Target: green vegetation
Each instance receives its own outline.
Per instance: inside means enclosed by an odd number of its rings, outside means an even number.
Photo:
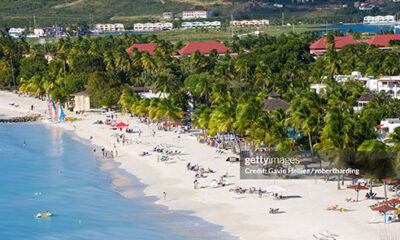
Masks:
[[[71,99],[70,94],[87,89],[92,96],[92,104],[96,107],[104,106],[108,108],[119,105],[135,114],[157,121],[173,121],[181,119],[180,111],[189,109],[189,102],[194,107],[193,124],[212,136],[222,136],[227,133],[242,137],[254,148],[262,147],[284,151],[311,150],[319,152],[332,151],[355,151],[359,149],[382,149],[399,150],[400,143],[398,130],[389,138],[390,148],[374,142],[376,135],[374,128],[383,118],[400,118],[400,101],[380,93],[359,112],[354,111],[357,101],[367,90],[359,81],[336,82],[331,76],[339,74],[350,74],[353,70],[371,76],[400,74],[400,53],[396,50],[381,50],[368,44],[347,45],[340,51],[334,51],[333,35],[327,35],[328,50],[325,56],[315,60],[309,52],[309,44],[319,38],[316,32],[296,34],[248,36],[241,39],[237,37],[225,42],[234,51],[240,53],[236,59],[228,55],[220,56],[213,50],[208,57],[197,52],[188,57],[177,58],[172,55],[182,47],[182,43],[160,40],[156,35],[144,36],[139,35],[65,38],[54,44],[29,46],[24,40],[15,41],[7,36],[0,38],[0,85],[18,86],[20,91],[28,92],[42,97],[48,93],[56,100],[65,102]],[[287,112],[282,107],[272,111],[263,109],[263,103],[268,93],[273,91],[279,93],[284,101],[292,103]],[[142,99],[132,90],[131,86],[152,86],[167,98]],[[132,43],[154,42],[158,43],[154,57],[145,52],[133,51],[130,56],[125,51]],[[325,93],[318,94],[310,90],[310,83],[324,82],[327,86]],[[366,167],[365,171],[378,178],[390,177],[393,172],[381,170],[376,176],[372,169]],[[294,129],[302,135],[297,138],[288,138],[289,129]],[[50,63],[44,57],[44,50],[55,59]],[[387,160],[386,167],[398,164]],[[369,162],[368,167],[377,165]],[[361,166],[366,163],[356,163]]]
[[[397,14],[399,7],[391,1],[384,2],[372,11],[360,11],[344,0],[334,2],[322,0],[305,3],[294,3],[290,1],[261,0],[252,2],[248,1],[236,0],[232,6],[223,5],[224,0],[105,0],[1,0],[0,5],[0,27],[8,28],[16,26],[29,28],[34,25],[33,17],[36,16],[36,26],[69,26],[74,25],[83,26],[103,22],[122,22],[128,27],[132,26],[134,22],[143,21],[159,21],[164,11],[173,11],[179,18],[183,10],[191,8],[209,8],[215,12],[215,20],[230,20],[232,15],[235,19],[269,18],[273,24],[301,22],[311,24],[315,24],[347,22],[360,22],[365,15],[378,15]],[[285,8],[276,8],[272,6],[277,2],[286,4]],[[347,8],[342,8],[342,4],[349,4]]]

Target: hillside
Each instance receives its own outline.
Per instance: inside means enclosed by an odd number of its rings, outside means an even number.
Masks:
[[[282,19],[291,22],[301,21],[307,23],[360,22],[363,16],[370,14],[396,14],[400,8],[400,4],[396,4],[389,0],[376,1],[377,8],[372,11],[360,11],[352,6],[352,1],[345,9],[342,4],[347,1],[327,0],[317,0],[304,3],[300,1],[284,0],[260,0],[256,1],[234,0],[233,6],[222,5],[225,0],[0,0],[0,27],[10,27],[15,26],[26,27],[33,26],[35,17],[37,26],[49,26],[56,25],[60,26],[74,24],[88,24],[102,22],[122,22],[129,26],[138,21],[159,20],[163,11],[174,11],[179,18],[182,11],[189,8],[211,8],[219,19],[228,19],[232,16],[236,19],[265,18],[271,19],[273,23],[281,23]],[[277,2],[285,4],[285,8],[276,8],[272,5]]]

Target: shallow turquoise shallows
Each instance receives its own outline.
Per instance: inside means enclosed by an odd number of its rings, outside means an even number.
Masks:
[[[185,212],[177,211],[169,211],[162,207],[153,204],[154,198],[146,197],[142,195],[143,186],[134,177],[119,169],[114,165],[106,170],[101,170],[102,163],[92,152],[89,143],[78,139],[74,139],[74,135],[57,128],[42,124],[5,124],[0,126],[0,240],[41,239],[51,240],[66,239],[114,240],[135,239],[141,240],[170,239],[178,240],[189,239],[233,239],[228,235],[220,231],[222,227],[210,224]],[[112,184],[113,178],[116,174],[133,179],[129,185],[123,188],[115,188]],[[34,218],[35,213],[51,211],[55,216],[40,219]],[[126,198],[119,193],[130,191],[138,197]]]

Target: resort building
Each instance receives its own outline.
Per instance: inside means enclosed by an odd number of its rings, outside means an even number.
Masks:
[[[182,15],[182,19],[195,19],[202,18],[206,19],[212,17],[214,12],[208,9],[189,9],[185,11],[183,11]]]
[[[368,102],[373,101],[375,97],[374,96],[372,92],[368,91],[366,93],[359,98],[357,102],[357,106],[354,107],[354,110],[357,111],[361,110]]]
[[[25,30],[24,28],[10,28],[8,32],[8,34],[12,37],[19,37],[23,35]]]
[[[148,52],[150,56],[153,56],[155,51],[155,49],[157,45],[157,43],[147,43],[143,44],[134,44],[125,51],[129,54],[132,54],[133,49],[137,49],[140,52],[144,52],[142,51]]]
[[[159,22],[157,23],[140,23],[134,24],[134,31],[162,31],[169,30],[173,29],[173,23],[166,22],[166,23]]]
[[[205,21],[203,22],[182,22],[181,28],[182,27],[183,29],[187,29],[204,28],[220,28],[221,26],[221,22],[219,21],[207,22],[209,21]]]
[[[363,22],[365,24],[391,24],[396,22],[395,16],[391,15],[386,15],[388,16],[368,16],[364,17]]]
[[[279,108],[283,108],[285,111],[289,109],[291,105],[285,101],[281,99],[279,94],[275,92],[272,92],[267,95],[267,99],[264,102],[262,109],[264,110],[273,111]]]
[[[366,88],[368,88],[372,93],[384,92],[388,95],[394,98],[400,99],[400,76],[384,76],[375,78],[368,76],[362,76],[360,72],[355,71],[350,75],[335,75],[334,78],[337,82],[344,82],[350,80],[358,80],[362,82]],[[322,83],[312,84],[310,89],[315,89],[316,93],[321,93],[326,87],[326,85]]]
[[[203,55],[209,55],[211,51],[215,49],[216,50],[218,55],[221,56],[225,55],[228,51],[231,55],[238,55],[234,53],[232,53],[232,51],[221,43],[216,41],[205,41],[203,42],[191,42],[178,51],[176,57],[183,56],[189,56],[198,51]]]
[[[165,19],[170,20],[174,18],[174,16],[173,12],[169,12],[171,11],[167,12],[163,12],[163,19]]]
[[[311,45],[310,48],[310,53],[311,53],[318,56],[324,55],[326,52],[326,48],[328,44],[325,37],[322,37]],[[349,36],[336,36],[335,38],[334,36],[335,45],[335,49],[338,50],[342,49],[345,45],[353,44],[357,44],[360,43]]]
[[[66,29],[62,27],[49,27],[47,28],[35,28],[34,31],[34,35],[36,35],[39,37],[66,37],[71,35],[66,31]]]
[[[375,9],[375,5],[374,4],[366,3],[360,3],[359,10],[362,11],[368,11],[373,9],[374,7]]]
[[[244,20],[240,21],[230,21],[230,26],[236,27],[251,26],[264,26],[269,25],[269,20]]]
[[[96,24],[95,26],[95,30],[99,32],[120,32],[125,31],[124,25],[119,23],[115,23],[117,24]]]
[[[74,97],[74,112],[80,112],[89,111],[90,109],[90,95],[85,91],[83,91],[70,95]]]
[[[393,40],[397,40],[400,41],[400,34],[387,34],[383,35],[377,35],[375,36],[367,42],[368,44],[377,46],[378,48],[383,49],[390,49],[392,48],[388,46],[389,41]]]
[[[378,132],[378,140],[383,141],[387,139],[389,133],[393,133],[395,128],[400,127],[400,118],[390,118],[386,119],[383,119],[380,123],[380,124],[374,127]]]

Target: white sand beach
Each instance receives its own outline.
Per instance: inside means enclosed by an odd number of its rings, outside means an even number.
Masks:
[[[378,200],[364,200],[365,191],[360,192],[360,202],[346,202],[345,198],[355,198],[355,191],[342,186],[342,190],[337,190],[337,182],[331,182],[308,180],[276,180],[276,184],[286,189],[285,195],[294,197],[282,200],[277,200],[265,195],[261,198],[256,194],[245,194],[238,196],[228,190],[238,186],[245,188],[254,187],[263,189],[274,184],[274,180],[240,180],[239,175],[239,164],[224,161],[229,156],[234,156],[231,152],[217,153],[215,148],[197,142],[196,138],[185,134],[179,134],[173,131],[157,131],[155,125],[147,125],[140,123],[138,119],[125,115],[119,115],[117,120],[125,122],[135,131],[142,130],[141,136],[137,133],[126,133],[129,143],[124,145],[111,136],[120,130],[113,130],[107,125],[92,124],[98,120],[105,120],[105,114],[97,113],[87,113],[77,116],[83,119],[72,123],[51,124],[55,127],[60,127],[74,132],[81,138],[88,139],[92,136],[92,145],[103,146],[108,150],[118,151],[118,157],[113,159],[119,163],[121,168],[138,177],[146,186],[144,193],[150,196],[156,196],[159,200],[155,203],[164,205],[173,210],[187,210],[209,222],[223,226],[223,230],[241,239],[252,240],[262,239],[285,240],[303,240],[315,239],[313,235],[327,234],[329,232],[336,235],[335,239],[352,240],[365,240],[388,239],[380,237],[383,235],[400,236],[400,223],[383,224],[383,217],[376,212],[371,210],[369,206],[375,204]],[[45,114],[47,106],[45,101],[0,91],[0,118],[7,116],[17,116],[33,113]],[[195,191],[193,185],[195,172],[187,170],[185,165],[189,162],[193,164],[198,163],[200,167],[213,169],[216,173],[204,174],[208,177],[198,179],[200,188]],[[182,154],[173,156],[169,161],[157,161],[158,153],[152,151],[156,145],[166,146],[172,150],[180,150]],[[215,188],[209,186],[213,179],[218,179],[227,172],[229,174],[225,179],[229,182],[228,186]],[[350,209],[350,211],[327,211],[326,207],[337,205]],[[124,178],[115,178],[112,184],[117,185],[124,185]],[[279,208],[282,212],[278,214],[268,214],[269,208]],[[383,197],[383,187],[373,188],[377,195]],[[378,219],[378,223],[368,223],[372,219]],[[71,117],[75,116],[66,110],[66,115]],[[149,152],[147,156],[139,156],[143,152]],[[167,193],[166,200],[163,200],[163,192]],[[155,136],[151,136],[153,128],[156,132]],[[130,198],[129,193],[120,193]],[[29,110],[33,103],[34,111]],[[394,193],[388,193],[389,197]]]

